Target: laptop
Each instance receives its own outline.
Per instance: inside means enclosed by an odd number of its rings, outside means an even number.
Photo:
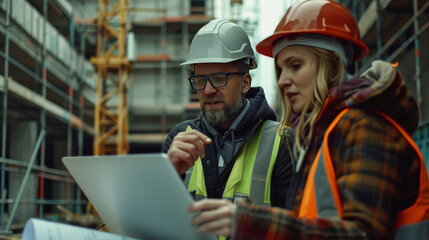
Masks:
[[[196,234],[196,228],[189,225],[194,214],[187,213],[187,209],[193,201],[182,180],[170,162],[166,154],[137,154],[135,155],[93,156],[71,157],[64,157],[62,161],[83,192],[99,214],[101,218],[112,233],[140,239],[217,239],[213,236],[208,234]]]

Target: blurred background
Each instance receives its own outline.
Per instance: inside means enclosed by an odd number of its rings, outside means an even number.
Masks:
[[[0,0],[0,114],[1,120],[0,131],[1,158],[0,167],[0,233],[19,232],[28,218],[35,217],[95,227],[99,222],[87,201],[65,169],[60,159],[65,156],[149,153],[159,152],[166,135],[175,124],[197,116],[199,112],[198,98],[187,82],[188,68],[179,64],[184,61],[192,39],[199,29],[214,18],[221,18],[236,22],[246,30],[254,47],[259,41],[271,34],[288,7],[301,0],[116,0]],[[418,102],[420,113],[419,129],[413,137],[418,144],[428,166],[429,112],[429,45],[429,0],[338,0],[350,10],[358,21],[361,37],[370,49],[369,57],[355,65],[356,76],[368,68],[374,59],[389,61],[400,70],[407,85]],[[279,104],[272,59],[257,54],[258,69],[250,71],[253,77],[252,85],[263,87],[270,105],[280,117]]]

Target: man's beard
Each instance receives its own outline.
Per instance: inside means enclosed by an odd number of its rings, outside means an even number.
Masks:
[[[244,100],[242,95],[240,93],[238,97],[234,102],[233,102],[231,106],[226,106],[222,109],[217,109],[207,110],[203,105],[202,108],[202,112],[208,123],[215,128],[218,129],[222,128],[225,124],[230,123],[232,123],[241,111],[244,104]]]

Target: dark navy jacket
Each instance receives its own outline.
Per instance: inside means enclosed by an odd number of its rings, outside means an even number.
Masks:
[[[258,126],[267,120],[276,120],[275,112],[268,105],[262,88],[258,87],[252,87],[246,95],[246,99],[250,101],[250,106],[241,122],[236,128],[234,132],[235,136],[235,142],[241,147],[255,132]],[[292,150],[293,144],[282,137],[282,140],[273,170],[271,182],[271,205],[285,208],[285,198],[292,176],[293,171],[289,152],[286,144],[287,142]],[[212,144],[207,145],[205,149],[205,156],[202,160],[207,193],[209,198],[221,198],[230,173],[237,157],[239,156],[241,150],[236,153],[221,174],[218,174],[218,159],[219,155],[216,145],[213,141]],[[162,147],[162,152],[167,152],[171,144],[174,137],[180,132],[186,131],[188,126],[201,132],[214,140],[216,136],[212,135],[204,125],[202,113],[197,118],[180,123],[173,128],[168,135]]]

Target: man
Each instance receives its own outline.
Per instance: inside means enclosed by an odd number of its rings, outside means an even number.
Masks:
[[[235,202],[248,198],[254,203],[262,205],[284,207],[285,199],[292,173],[292,169],[288,147],[292,150],[291,138],[283,138],[279,136],[275,113],[268,105],[262,87],[252,88],[251,83],[252,79],[249,70],[257,67],[253,50],[247,35],[243,29],[236,24],[223,20],[216,19],[211,21],[199,30],[192,42],[186,60],[182,65],[189,65],[191,72],[189,79],[192,88],[197,90],[202,113],[195,119],[186,121],[177,125],[172,129],[163,145],[162,152],[166,152],[177,171],[184,175],[189,168],[185,181],[189,190],[197,200],[205,198],[220,198],[229,199]]]

